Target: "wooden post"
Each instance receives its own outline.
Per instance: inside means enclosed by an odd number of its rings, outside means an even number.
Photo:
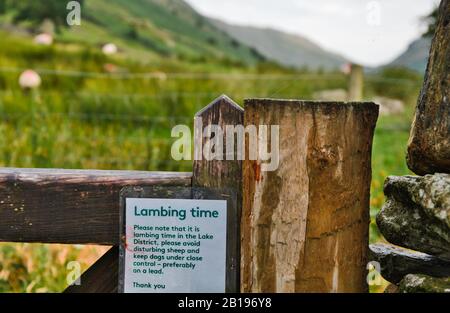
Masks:
[[[432,43],[426,72],[423,86],[417,104],[416,111],[408,145],[407,162],[409,168],[416,174],[421,175],[439,173],[450,173],[450,54],[450,25],[449,21],[450,11],[450,0],[441,0],[435,34]]]
[[[233,152],[227,150],[227,126],[243,125],[243,109],[226,96],[223,95],[215,100],[195,115],[194,130],[195,153],[197,160],[194,161],[192,183],[192,187],[205,187],[219,190],[223,189],[228,190],[233,190],[236,195],[236,206],[227,212],[228,225],[231,225],[227,230],[227,245],[233,245],[233,251],[227,254],[227,271],[226,284],[229,288],[227,292],[239,292],[240,270],[239,266],[240,254],[240,240],[239,225],[242,202],[242,182],[241,178],[242,172],[242,161],[238,160],[237,153],[238,139],[234,140],[232,146]],[[205,145],[210,144],[203,137],[205,128],[209,125],[219,125],[223,132],[223,160],[207,160],[202,153]],[[226,251],[230,251],[229,246]],[[219,136],[216,132],[214,135]]]
[[[243,166],[243,194],[241,264],[242,277],[241,288],[245,292],[367,292],[366,270],[368,247],[369,203],[371,172],[371,150],[373,134],[378,114],[378,106],[372,103],[347,103],[292,101],[261,99],[245,100],[244,125],[279,125],[279,167],[274,171],[261,172],[261,160],[247,160],[247,154]]]
[[[355,64],[351,64],[351,68],[349,81],[348,94],[348,101],[362,101],[363,99],[363,91],[364,79],[363,68],[361,65]]]

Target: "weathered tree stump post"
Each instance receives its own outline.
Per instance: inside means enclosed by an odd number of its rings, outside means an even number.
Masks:
[[[373,134],[378,114],[378,106],[373,103],[342,103],[251,99],[245,101],[244,125],[279,125],[279,167],[274,171],[261,172],[261,160],[249,160],[247,152],[243,167],[243,205],[241,229],[242,236],[241,257],[241,290],[247,292],[367,292],[366,270],[368,247],[369,203],[371,172],[371,151]]]
[[[439,14],[434,37],[432,43],[424,83],[419,97],[414,120],[412,127],[408,145],[407,162],[409,168],[418,175],[432,174],[440,172],[446,173],[450,173],[450,69],[450,0],[442,0],[439,9]]]

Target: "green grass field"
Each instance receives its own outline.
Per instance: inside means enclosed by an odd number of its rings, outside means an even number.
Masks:
[[[192,164],[176,162],[170,159],[170,128],[179,123],[191,125],[194,113],[223,92],[242,105],[244,98],[259,97],[311,99],[313,92],[325,89],[346,88],[347,77],[341,73],[302,72],[270,66],[237,67],[226,62],[218,62],[201,67],[197,64],[158,61],[160,62],[141,64],[122,55],[107,58],[94,47],[81,44],[57,44],[51,47],[35,46],[29,37],[12,36],[1,32],[0,51],[0,167],[24,167],[149,170],[190,171]],[[405,163],[405,153],[414,106],[422,78],[412,73],[391,70],[376,76],[367,76],[365,88],[365,96],[380,95],[400,98],[407,104],[406,113],[394,116],[380,117],[375,135],[373,150],[373,175],[371,197],[371,212],[372,220],[384,201],[382,190],[384,179],[389,175],[404,175],[409,173]],[[2,243],[0,247],[0,292],[56,292],[65,289],[66,266],[69,261],[79,260],[85,269],[104,250],[92,247],[39,245]],[[17,84],[19,73],[26,68],[41,69],[42,85],[38,91],[24,92]],[[225,73],[224,77],[161,75],[157,78],[142,77],[131,73],[156,71],[160,73],[193,72]],[[106,75],[104,64],[114,64],[121,74]],[[382,240],[373,221],[370,236],[370,242]],[[295,80],[289,75],[299,75]],[[96,76],[88,73],[104,73]]]

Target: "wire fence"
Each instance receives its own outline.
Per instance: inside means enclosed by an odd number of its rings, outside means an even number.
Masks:
[[[331,80],[342,79],[343,73],[324,73],[289,74],[285,73],[279,74],[253,73],[228,73],[188,72],[177,72],[169,73],[156,71],[152,72],[143,72],[139,73],[133,72],[93,72],[74,70],[61,70],[55,69],[35,68],[34,71],[41,75],[51,75],[71,77],[83,77],[101,79],[122,79],[127,80],[132,79],[185,80]],[[376,76],[376,74],[371,74],[365,78],[368,81],[407,84],[418,84],[414,80],[403,78],[393,78]],[[8,67],[0,67],[0,73],[23,73],[28,68]]]
[[[64,132],[43,135],[52,137],[53,143],[70,142],[74,145],[82,145],[86,142],[103,146],[103,152],[92,151],[92,155],[83,151],[80,156],[69,155],[58,155],[58,161],[51,160],[51,156],[41,156],[36,152],[40,147],[35,133],[31,138],[33,145],[30,157],[60,164],[81,164],[81,166],[130,168],[155,170],[159,167],[166,169],[185,169],[192,165],[190,161],[181,162],[170,159],[170,148],[175,139],[170,137],[170,129],[177,124],[193,125],[193,112],[200,109],[223,92],[191,90],[166,90],[157,87],[153,92],[123,92],[112,89],[111,91],[100,91],[82,90],[78,91],[62,90],[40,90],[37,94],[40,99],[57,94],[64,99],[76,101],[87,97],[87,106],[71,112],[69,105],[59,112],[40,110],[30,110],[26,107],[13,112],[4,109],[0,100],[0,122],[22,126],[31,125],[36,131],[42,125],[49,122],[64,126]],[[346,76],[342,74],[259,74],[237,73],[164,73],[160,72],[138,73],[119,72],[114,73],[89,72],[68,70],[42,69],[37,68],[36,72],[43,76],[80,77],[92,79],[136,80],[181,81],[177,86],[188,80],[237,81],[239,85],[246,81],[277,82],[278,86],[270,91],[262,89],[244,93],[247,98],[270,97],[293,97],[285,91],[290,88],[298,81],[326,81],[345,80]],[[194,104],[190,109],[189,115],[154,115],[147,112],[135,113],[145,106],[148,100],[157,108],[164,108],[169,102],[175,104],[187,101]],[[391,84],[416,85],[421,83],[413,80],[379,77],[375,75],[367,75],[364,81]],[[123,153],[118,156],[110,153],[107,147],[121,146],[134,145],[147,148],[135,151],[127,158]],[[409,124],[397,124],[378,126],[376,132],[409,132]],[[103,110],[102,104],[113,100],[128,107],[125,111],[110,112],[111,105]],[[23,91],[19,89],[0,90],[0,97],[24,97]],[[8,67],[0,67],[0,73],[21,74],[26,68]],[[106,122],[124,129],[112,133],[101,130]],[[98,129],[95,134],[89,134],[89,131],[80,131],[80,126],[89,124]],[[139,133],[127,134],[127,130],[136,124],[143,129]],[[242,91],[235,93],[237,97],[242,98]],[[89,103],[97,109],[91,110]],[[142,102],[137,106],[135,101]]]

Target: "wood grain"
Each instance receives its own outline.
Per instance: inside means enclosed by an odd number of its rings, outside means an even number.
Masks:
[[[111,245],[117,245],[119,241],[119,192],[125,186],[151,186],[155,185],[178,186],[191,186],[191,173],[150,172],[128,171],[69,170],[55,169],[31,169],[1,168],[0,173],[0,241],[19,242],[70,243],[80,244],[89,243]]]
[[[196,147],[200,147],[202,152],[206,141],[203,137],[203,129],[208,125],[219,125],[224,132],[223,149],[223,153],[228,153],[232,160],[228,160],[225,155],[222,160],[209,160],[203,159],[194,161],[192,184],[193,187],[205,187],[217,191],[222,190],[224,195],[232,197],[233,192],[236,199],[234,205],[230,206],[227,213],[227,273],[226,280],[227,292],[238,292],[240,289],[239,285],[240,281],[240,232],[239,232],[242,201],[242,161],[237,159],[237,138],[235,138],[233,151],[226,151],[226,125],[243,125],[243,109],[226,96],[221,96],[196,114],[196,121],[201,120],[201,124],[195,123],[194,134]]]
[[[378,106],[372,103],[345,103],[271,100],[267,99],[250,99],[245,101],[244,125],[280,125],[279,152],[280,162],[277,170],[270,172],[261,172],[261,160],[245,160],[243,166],[243,187],[242,236],[242,290],[247,292],[367,292],[366,271],[368,246],[369,202],[371,174],[371,150],[373,133],[378,114]]]

